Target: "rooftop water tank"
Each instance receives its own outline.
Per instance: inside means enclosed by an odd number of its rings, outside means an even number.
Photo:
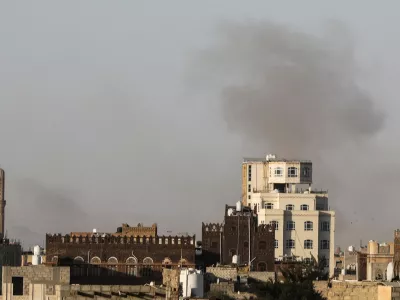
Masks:
[[[227,212],[228,216],[232,216],[234,211],[234,209],[233,208],[229,208]]]
[[[41,251],[40,246],[36,245],[35,247],[34,245],[33,254],[36,255],[40,255]]]
[[[349,252],[354,252],[355,251],[355,247],[353,246],[349,246],[348,249]]]
[[[233,255],[232,259],[232,263],[235,264],[239,264],[240,262],[240,256],[238,255]]]
[[[93,231],[93,233],[97,233],[97,229],[94,228]]]
[[[240,201],[239,200],[236,204],[236,211],[241,212],[242,210],[242,202]]]

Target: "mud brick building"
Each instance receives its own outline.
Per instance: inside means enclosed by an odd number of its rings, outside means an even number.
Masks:
[[[123,226],[117,229],[117,233],[100,233],[96,232],[76,233],[72,235],[46,234],[46,250],[47,262],[60,266],[72,265],[71,282],[81,282],[85,280],[101,282],[105,280],[94,280],[99,277],[114,277],[116,282],[122,282],[120,278],[131,277],[145,277],[157,280],[162,278],[162,268],[176,268],[180,266],[194,267],[195,259],[195,236],[157,236],[157,226],[148,227],[144,230],[142,225],[136,227]],[[133,236],[137,232],[141,231],[142,235]],[[111,283],[110,278],[106,282]]]
[[[231,264],[234,255],[238,255],[239,259],[239,264],[249,264],[251,261],[251,269],[257,271],[274,271],[274,251],[275,231],[273,226],[264,224],[260,225],[257,224],[257,215],[248,207],[242,207],[240,203],[235,206],[230,206],[226,205],[225,212],[224,222],[221,224],[214,223],[202,224],[202,259],[205,266],[209,266],[216,263],[227,264]]]

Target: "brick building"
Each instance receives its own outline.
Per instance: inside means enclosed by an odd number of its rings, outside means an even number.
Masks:
[[[256,214],[248,207],[242,207],[240,203],[236,206],[225,206],[225,215],[223,224],[210,223],[210,224],[202,223],[202,261],[206,267],[219,262],[223,264],[231,264],[234,255],[237,255],[239,259],[239,264],[249,264],[250,260],[252,270],[263,271],[274,271],[274,250],[275,232],[273,226],[264,224],[258,225]]]
[[[46,234],[46,250],[47,262],[61,266],[66,265],[72,265],[71,282],[105,282],[104,277],[109,277],[106,282],[112,284],[112,276],[115,282],[125,282],[129,283],[132,278],[147,277],[156,280],[161,279],[162,268],[174,268],[180,266],[194,266],[195,260],[195,236],[159,236],[154,234],[157,230],[157,226],[153,224],[150,231],[145,232],[141,224],[135,231],[144,233],[134,237],[135,227],[124,226],[126,234],[119,227],[116,233],[76,233],[72,235]]]

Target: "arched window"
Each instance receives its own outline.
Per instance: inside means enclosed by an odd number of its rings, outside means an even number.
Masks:
[[[304,230],[307,231],[313,231],[313,222],[311,221],[307,221],[305,222],[304,223]]]
[[[293,204],[289,204],[287,205],[286,206],[286,210],[290,211],[294,210],[294,205]]]
[[[168,257],[166,257],[162,262],[163,265],[171,265],[172,263],[171,259]]]
[[[305,240],[304,243],[304,249],[313,249],[313,241],[311,240]]]
[[[259,241],[258,248],[260,250],[265,250],[267,246],[267,243],[264,241]]]
[[[151,277],[153,273],[153,259],[149,257],[147,257],[143,259],[143,265],[141,270],[140,271],[140,275],[143,277]]]
[[[273,209],[274,206],[273,203],[266,203],[265,205],[265,209]]]
[[[187,266],[188,262],[185,258],[183,258],[179,260],[179,265],[182,266]]]
[[[99,257],[95,256],[96,257],[92,257],[90,261],[92,265],[93,264],[100,264],[101,263],[101,259]]]
[[[118,262],[117,258],[115,257],[110,257],[107,262],[109,264],[117,264]]]
[[[153,263],[153,259],[149,257],[147,257],[143,260],[143,264],[148,265],[152,265]]]
[[[298,171],[297,173],[298,169],[295,167],[289,167],[288,170],[288,177],[297,177],[298,175]]]
[[[110,257],[107,261],[109,271],[108,272],[109,276],[111,276],[115,275],[117,268],[118,261],[116,257]]]
[[[282,177],[283,175],[283,168],[279,167],[278,167],[274,169],[274,176],[277,177]]]
[[[269,222],[270,226],[272,226],[275,230],[275,231],[279,229],[279,222],[277,221],[271,221]]]
[[[84,259],[80,256],[78,256],[74,258],[74,264],[80,264],[84,263]]]
[[[137,258],[135,257],[130,257],[126,260],[127,268],[127,274],[130,276],[137,276]]]
[[[257,271],[265,272],[267,268],[266,263],[262,262],[259,262],[258,265],[257,269],[259,270]]]
[[[308,211],[309,210],[309,206],[307,204],[303,204],[300,206],[300,210],[304,211]]]

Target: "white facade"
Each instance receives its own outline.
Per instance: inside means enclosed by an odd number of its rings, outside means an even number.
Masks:
[[[245,159],[243,166],[243,202],[257,210],[259,224],[274,224],[276,229],[275,234],[275,260],[281,260],[287,258],[296,260],[309,259],[313,256],[317,259],[324,257],[328,260],[330,273],[334,274],[334,247],[335,213],[329,209],[327,192],[322,191],[318,192],[311,190],[312,178],[312,163],[308,161],[302,161],[278,159],[272,155],[264,159]]]

